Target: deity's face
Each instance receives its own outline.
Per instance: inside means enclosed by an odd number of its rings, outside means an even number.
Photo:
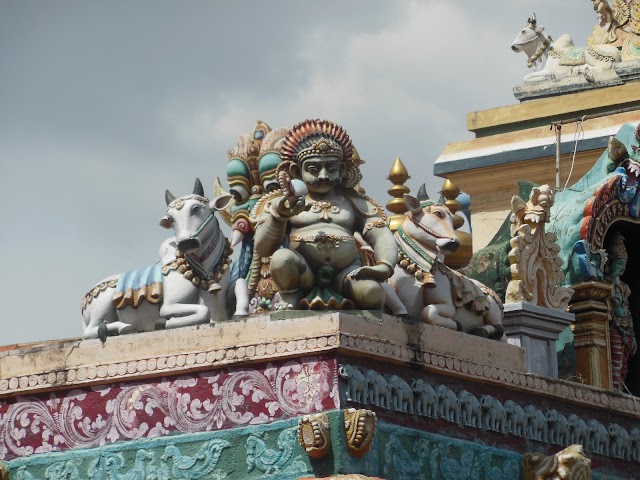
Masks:
[[[611,261],[610,266],[610,277],[619,277],[623,275],[626,269],[627,259],[623,257]]]
[[[538,204],[544,207],[546,207],[548,204],[550,199],[548,195],[546,193],[542,192],[541,192],[538,197]]]
[[[305,159],[302,164],[301,173],[302,180],[307,186],[309,191],[316,193],[327,193],[334,189],[340,182],[345,171],[345,164],[338,156],[312,156]]]

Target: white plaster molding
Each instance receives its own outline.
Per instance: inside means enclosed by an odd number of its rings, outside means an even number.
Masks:
[[[240,321],[109,338],[104,346],[97,340],[60,343],[52,341],[50,349],[44,344],[33,350],[14,350],[0,354],[0,400],[32,393],[120,381],[179,374],[192,371],[217,369],[223,366],[238,365],[333,352],[402,365],[419,366],[425,370],[456,377],[468,381],[485,383],[533,395],[559,399],[584,406],[616,410],[625,415],[640,419],[640,401],[634,397],[562,380],[526,373],[524,350],[506,343],[480,338],[438,327],[408,322],[385,314],[379,319],[365,318],[350,314],[335,312],[287,319],[264,316],[256,316]]]

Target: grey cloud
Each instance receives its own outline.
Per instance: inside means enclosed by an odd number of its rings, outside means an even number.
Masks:
[[[2,298],[10,298],[0,319],[0,344],[80,335],[79,300],[101,277],[152,262],[167,232],[156,225],[164,209],[163,192],[166,187],[178,195],[189,191],[198,175],[210,194],[215,176],[224,177],[225,151],[260,118],[275,128],[320,115],[343,123],[366,162],[364,185],[370,195],[385,204],[389,182],[384,179],[396,155],[402,158],[413,177],[408,183],[413,192],[425,180],[433,197],[443,181],[431,178],[432,164],[448,142],[472,138],[466,130],[466,112],[515,103],[511,90],[527,72],[524,59],[509,51],[510,41],[534,8],[540,20],[555,37],[568,30],[582,44],[596,19],[587,0],[496,2],[394,2],[361,0],[350,2],[331,1],[312,4],[305,2],[151,2],[4,2],[0,10],[0,182],[9,208],[5,208],[0,248],[4,253],[0,279]],[[410,31],[409,9],[419,9],[428,6],[420,24]],[[399,36],[417,42],[388,51],[384,46]],[[462,18],[439,18],[441,11],[461,12]]]

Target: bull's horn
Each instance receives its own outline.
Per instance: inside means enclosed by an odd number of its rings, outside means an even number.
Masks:
[[[193,192],[194,195],[198,195],[199,196],[204,197],[204,191],[203,187],[199,178],[196,178],[194,187]]]
[[[167,189],[165,193],[165,200],[167,205],[168,205],[173,201],[174,201],[176,197]]]
[[[430,198],[426,190],[426,186],[424,182],[420,187],[416,195],[416,198],[421,201],[427,200],[431,199]]]
[[[535,11],[530,19],[529,18],[529,23],[533,26],[535,27],[537,22],[535,13]]]

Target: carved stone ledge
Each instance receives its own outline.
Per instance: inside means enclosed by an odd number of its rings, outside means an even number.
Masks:
[[[0,398],[10,393],[48,390],[67,386],[93,384],[160,375],[183,373],[212,367],[221,367],[236,364],[276,359],[296,355],[309,355],[322,352],[336,347],[339,339],[334,335],[302,339],[295,339],[223,348],[153,356],[129,361],[83,365],[55,372],[46,372],[0,379]]]
[[[374,318],[334,312],[318,315],[295,311],[299,318],[279,318],[275,316],[256,316],[240,321],[232,321],[210,326],[177,329],[130,336],[109,338],[104,346],[98,341],[49,342],[31,350],[25,349],[0,353],[0,399],[41,391],[50,391],[110,383],[122,380],[140,380],[199,371],[212,371],[223,367],[322,354],[341,353],[351,356],[364,356],[371,360],[408,366],[420,366],[426,370],[475,382],[489,383],[530,394],[555,397],[582,405],[604,409],[615,408],[621,413],[640,419],[640,411],[631,396],[608,392],[589,386],[526,373],[524,349],[505,343],[480,338],[438,327],[405,321],[388,315]]]
[[[385,361],[404,364],[421,363],[454,372],[476,371],[498,380],[498,368],[524,372],[524,351],[517,347],[419,323],[411,323],[392,316],[367,317],[335,312],[317,315],[306,312],[290,312],[290,316],[282,313],[269,316],[253,316],[243,320],[119,337],[110,337],[104,345],[98,340],[50,342],[32,349],[21,349],[0,353],[0,398],[30,392],[47,391],[83,385],[102,384],[124,379],[147,378],[263,361],[317,354],[336,350],[355,355],[365,355]]]
[[[587,281],[573,287],[574,291],[571,303],[572,305],[572,310],[575,310],[574,305],[578,306],[580,301],[591,300],[601,302],[610,297],[611,293],[611,286],[605,283],[594,281]],[[601,306],[602,306],[602,303],[596,303]]]

